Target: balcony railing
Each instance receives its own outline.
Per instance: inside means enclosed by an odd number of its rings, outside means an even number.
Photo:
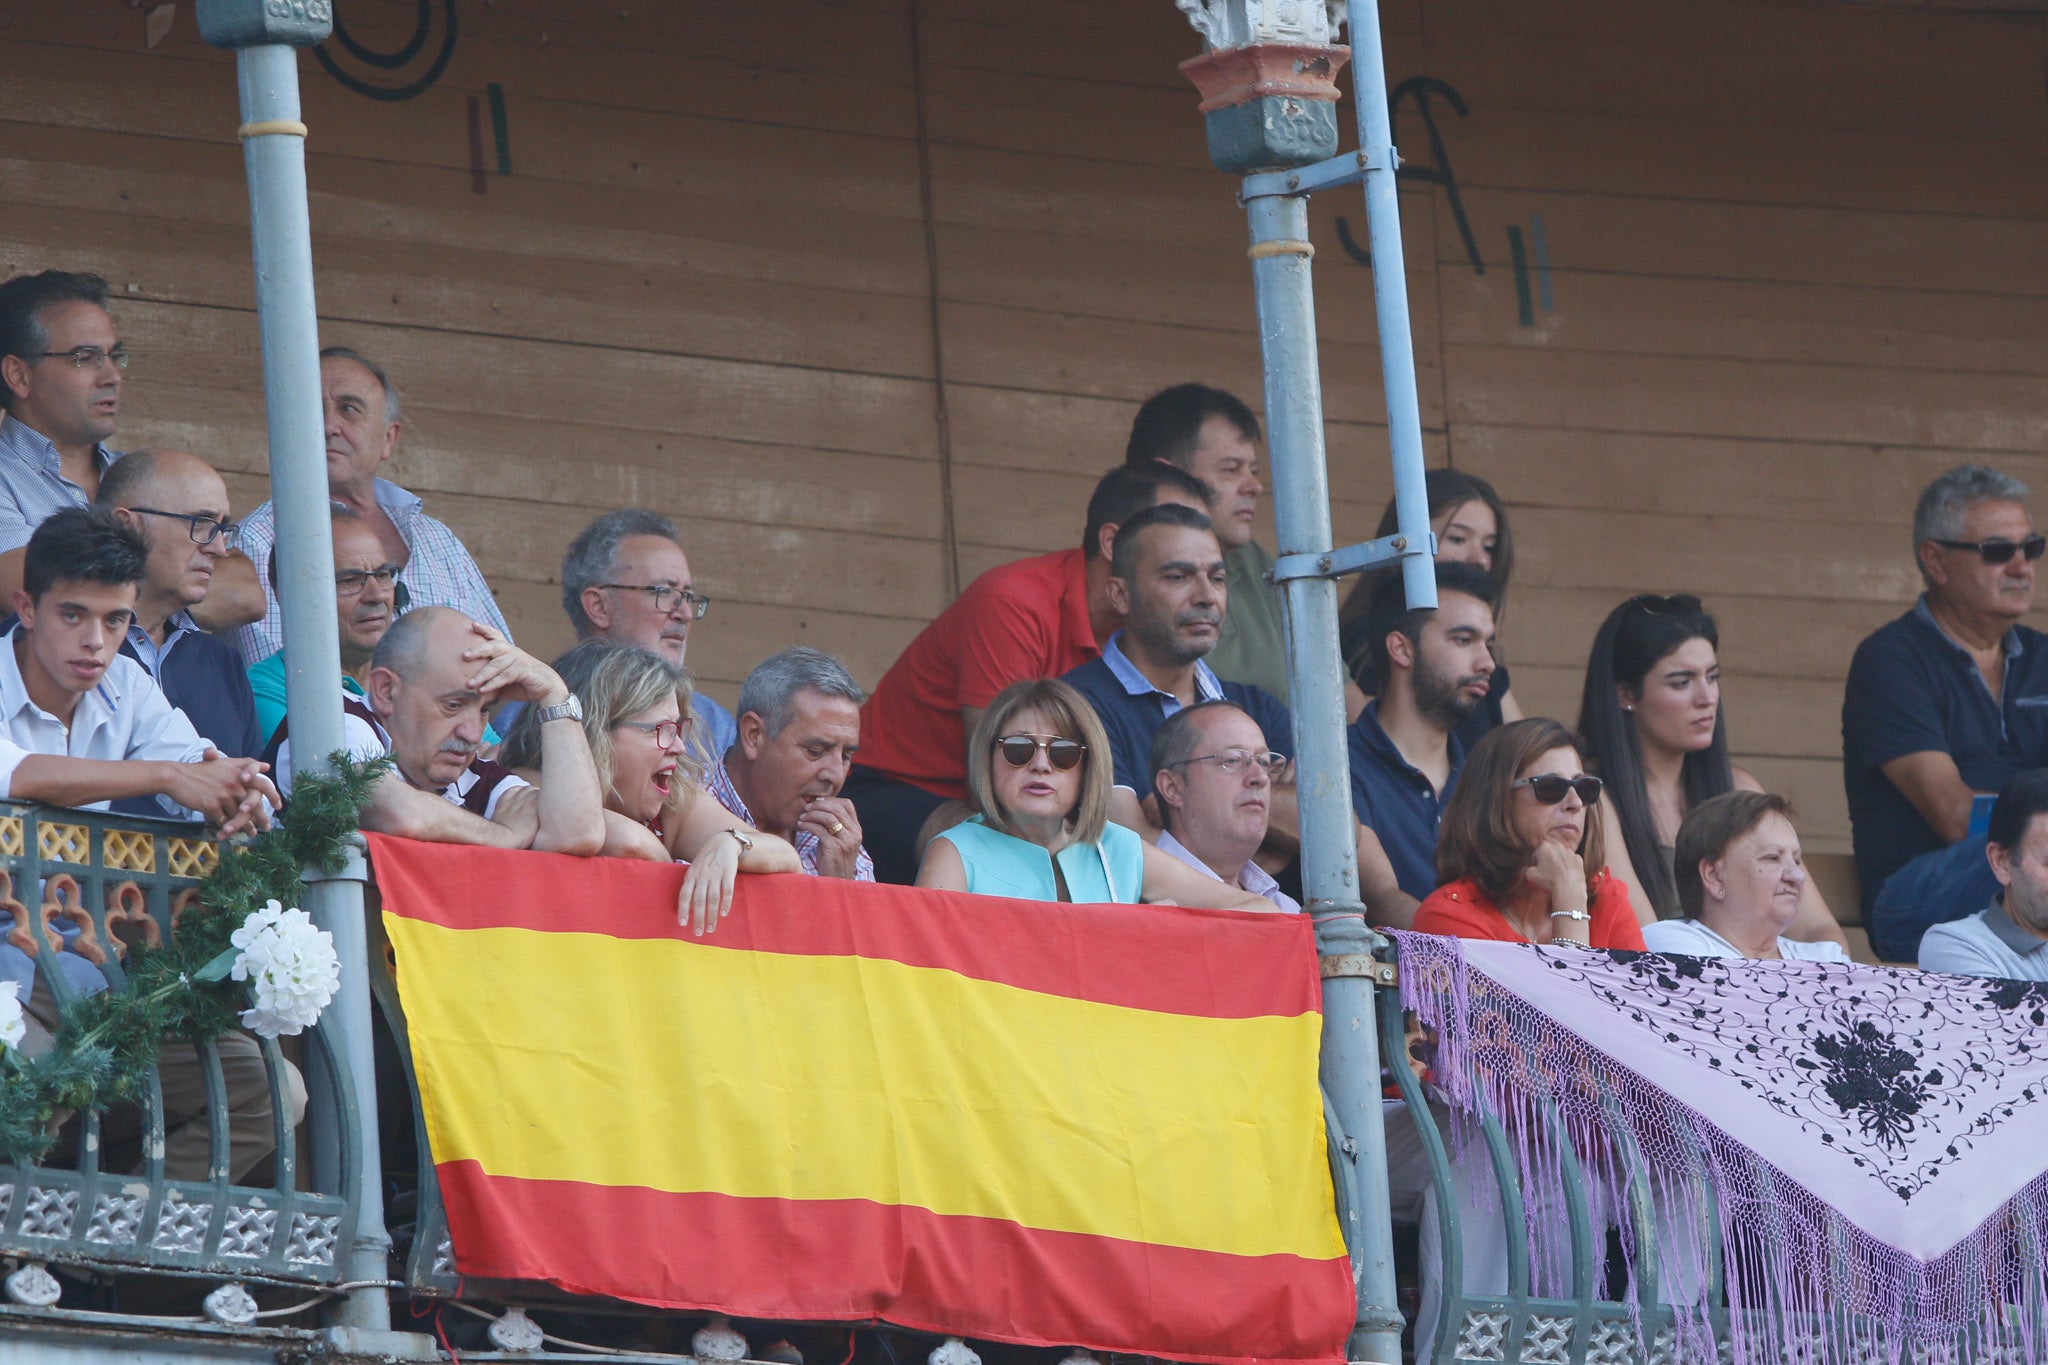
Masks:
[[[196,1058],[206,1097],[201,1122],[209,1135],[204,1170],[171,1171],[166,1162],[166,1117],[160,1073],[152,1074],[131,1116],[139,1138],[125,1156],[102,1141],[109,1122],[99,1114],[72,1118],[77,1134],[43,1164],[0,1166],[0,1254],[22,1263],[6,1284],[11,1301],[46,1308],[62,1288],[45,1267],[66,1267],[88,1279],[105,1274],[146,1272],[232,1284],[333,1285],[356,1222],[357,1157],[349,1141],[354,1100],[325,1032],[317,1025],[292,1043],[307,1095],[307,1123],[295,1130],[288,1060],[275,1040],[260,1040],[276,1143],[264,1183],[238,1183],[230,1178],[228,1094],[217,1044],[199,1044]],[[139,944],[175,941],[181,916],[219,855],[214,843],[192,824],[0,802],[0,908],[13,916],[7,940],[36,959],[36,977],[62,1008],[80,993],[59,963],[59,952],[89,961],[119,990],[126,958]],[[245,1292],[210,1298],[206,1314],[229,1322],[252,1319],[256,1307]]]

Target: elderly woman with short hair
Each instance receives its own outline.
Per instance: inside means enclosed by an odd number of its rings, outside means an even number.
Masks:
[[[968,820],[936,835],[925,850],[918,886],[1032,900],[1092,903],[1141,901],[1270,912],[1276,907],[1264,898],[1201,874],[1148,844],[1132,830],[1108,821],[1112,761],[1101,721],[1080,693],[1064,682],[1046,679],[1013,684],[989,704],[970,743],[967,786],[974,813]]]
[[[1643,928],[1644,943],[1652,951],[1701,957],[1849,962],[1841,946],[1831,941],[1802,942],[1783,935],[1799,912],[1808,880],[1790,803],[1779,795],[1736,789],[1700,803],[1689,812],[1677,832],[1675,879],[1681,919],[1659,921]]]
[[[634,646],[593,638],[579,643],[555,662],[555,669],[582,706],[584,728],[604,796],[608,855],[688,862],[679,900],[679,919],[699,934],[713,931],[731,907],[737,873],[800,872],[796,850],[785,840],[757,831],[709,798],[701,800],[703,769],[687,749],[691,689],[687,674],[660,656]],[[537,773],[541,764],[539,708],[527,707],[514,723],[499,756],[505,766]]]

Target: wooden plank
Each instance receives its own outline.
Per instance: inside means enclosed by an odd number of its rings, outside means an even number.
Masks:
[[[1505,269],[1480,277],[1452,275],[1457,284],[1442,291],[1445,342],[1558,350],[1847,365],[1873,370],[1908,369],[2048,377],[2048,301],[2036,298],[1902,288],[1681,279],[1629,274],[1553,271],[1556,311],[1538,313],[1534,327],[1518,322],[1516,278]]]
[[[323,328],[323,342],[349,345],[384,362],[406,399],[426,408],[644,432],[687,433],[725,440],[936,459],[929,384],[875,376],[561,345],[509,337],[454,337],[421,329],[329,322]],[[255,323],[251,314],[126,300],[118,308],[117,325],[156,370],[193,386],[253,389],[261,381]]]
[[[1626,110],[1652,118],[1682,118],[1704,125],[1764,126],[1782,133],[1829,127],[1954,137],[2048,140],[2048,106],[2040,98],[2044,35],[2039,23],[2016,15],[1928,18],[1915,12],[1876,13],[1867,6],[1819,6],[1774,0],[1713,6],[1585,0],[1539,5],[1503,5],[1490,0],[1446,0],[1430,7],[1429,35],[1435,72],[1492,107],[1591,112]]]
[[[1918,213],[1869,208],[1850,210],[1752,202],[1720,203],[1636,193],[1505,189],[1460,182],[1463,202],[1486,255],[1497,267],[1507,265],[1504,226],[1512,222],[1527,228],[1541,214],[1549,257],[1558,271],[1605,271],[1740,282],[1789,282],[1977,292],[2038,298],[2048,293],[2048,238],[2035,218],[1971,217],[1958,212]],[[1437,250],[1447,267],[1464,262],[1465,252],[1446,213],[1438,225]],[[1452,140],[1453,167],[1462,173]]]
[[[1736,765],[1749,771],[1765,789],[1787,796],[1799,813],[1798,827],[1803,847],[1821,853],[1850,853],[1850,828],[1839,760],[1778,758],[1738,752],[1731,755]]]
[[[1507,425],[1696,434],[1769,439],[1906,445],[1976,451],[1985,456],[2048,449],[2048,388],[2030,376],[1946,373],[1819,364],[1752,364],[1745,361],[1613,354],[1592,355],[1446,343],[1444,360],[1451,420]]]
[[[1967,457],[1957,450],[1505,426],[1456,422],[1450,431],[1457,467],[1490,480],[1509,503],[1610,511],[1864,522],[1878,538],[1902,545],[1918,494],[1931,480]],[[2048,490],[2048,457],[2000,451],[1997,467]]]

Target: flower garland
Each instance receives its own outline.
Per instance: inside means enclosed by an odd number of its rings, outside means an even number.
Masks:
[[[297,1033],[314,1022],[339,985],[339,968],[330,937],[293,904],[307,866],[331,875],[341,870],[369,791],[391,766],[387,758],[359,764],[336,752],[329,775],[300,774],[294,786],[289,819],[245,842],[227,847],[165,947],[131,946],[123,986],[75,999],[65,1008],[50,1051],[31,1059],[17,1049],[25,1030],[19,994],[0,994],[0,1155],[17,1164],[37,1160],[54,1144],[57,1111],[90,1112],[140,1096],[165,1038],[212,1041],[241,1024],[267,1037]],[[237,1009],[253,993],[253,1009]]]

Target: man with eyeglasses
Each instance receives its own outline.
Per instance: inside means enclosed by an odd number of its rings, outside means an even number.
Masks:
[[[1156,847],[1196,870],[1268,899],[1282,912],[1298,913],[1301,907],[1254,858],[1267,837],[1275,775],[1285,770],[1287,759],[1269,749],[1261,726],[1238,704],[1218,698],[1181,708],[1163,722],[1153,738],[1149,766],[1163,825]]]
[[[208,464],[187,452],[169,449],[132,451],[104,473],[95,503],[136,534],[148,548],[144,577],[121,653],[141,663],[169,699],[221,753],[254,759],[263,748],[254,699],[238,655],[228,644],[200,629],[189,612],[206,600],[217,566],[232,551],[238,527],[230,520],[225,482]],[[137,814],[161,814],[139,803],[121,802],[114,808]]]
[[[2019,623],[2032,605],[2037,561],[2047,547],[2026,510],[2027,486],[2001,471],[1971,464],[1946,471],[1923,491],[1914,514],[1913,540],[1925,591],[1912,609],[1860,643],[1848,674],[1842,715],[1844,772],[1864,914],[1873,947],[1886,962],[1913,961],[1925,929],[1979,911],[1998,890],[1987,861],[1983,823],[1975,815],[2016,771],[2048,764],[2048,636]]]
[[[379,538],[350,506],[329,502],[340,657],[345,704],[365,705],[368,673],[374,649],[396,617],[396,567],[387,560]],[[248,667],[247,678],[254,695],[258,725],[266,746],[277,747],[277,735],[287,716],[285,651],[279,651]],[[273,554],[267,567],[271,590],[275,595],[279,559]]]
[[[339,346],[322,349],[320,359],[329,498],[351,508],[377,537],[386,560],[398,569],[395,613],[426,605],[449,606],[511,638],[509,628],[485,577],[461,539],[449,526],[424,512],[422,498],[379,474],[397,452],[402,426],[398,394],[381,366],[355,351]],[[234,634],[234,643],[247,664],[254,665],[283,648],[282,614],[273,590],[261,619]],[[266,501],[244,520],[241,540],[259,575],[274,582],[268,566],[277,540],[273,506]]]
[[[638,646],[684,667],[693,625],[707,614],[711,599],[694,589],[691,568],[672,520],[645,509],[622,509],[598,516],[573,541],[564,555],[561,577],[563,607],[579,639],[601,638]],[[700,690],[693,690],[689,745],[707,762],[719,759],[738,741],[738,725],[731,712]],[[508,732],[517,709],[502,707],[494,722],[500,732]]]
[[[1466,751],[1456,731],[1485,699],[1495,664],[1492,652],[1499,589],[1491,575],[1471,563],[1437,563],[1438,607],[1410,610],[1400,575],[1388,575],[1374,592],[1366,618],[1366,640],[1382,689],[1349,728],[1349,763],[1354,809],[1360,821],[1377,834],[1403,891],[1420,901],[1437,888],[1435,857],[1441,814],[1462,769]]]
[[[0,286],[0,430],[0,596],[21,586],[24,548],[34,528],[58,509],[88,506],[99,493],[102,478],[122,455],[104,445],[116,431],[123,374],[129,359],[105,307],[109,287],[100,276],[53,270],[17,277]],[[262,592],[253,566],[231,546],[216,561],[209,592],[190,612],[199,628],[225,632],[261,616]]]

